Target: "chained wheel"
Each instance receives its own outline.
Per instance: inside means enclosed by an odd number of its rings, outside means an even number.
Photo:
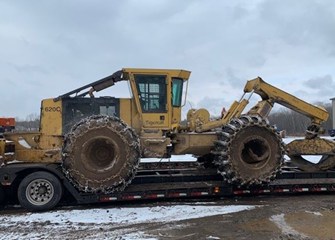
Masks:
[[[68,178],[79,190],[87,192],[97,192],[110,193],[116,191],[122,191],[131,181],[134,177],[139,164],[140,156],[140,152],[139,139],[136,133],[126,124],[118,118],[110,116],[102,116],[92,116],[82,120],[73,128],[65,138],[63,150],[63,162],[62,164],[63,170]]]
[[[18,188],[18,199],[22,207],[32,211],[43,211],[51,209],[57,205],[60,200],[62,196],[62,186],[58,178],[52,174],[44,171],[40,171],[31,174],[25,177],[20,184]]]
[[[215,144],[215,150],[216,158],[215,163],[217,164],[219,173],[229,182],[237,183],[241,185],[262,184],[270,182],[277,174],[282,166],[285,152],[284,144],[280,136],[273,127],[269,125],[268,121],[258,116],[250,115],[245,115],[238,118],[232,119],[229,124],[223,127],[222,132],[218,132],[218,140]]]

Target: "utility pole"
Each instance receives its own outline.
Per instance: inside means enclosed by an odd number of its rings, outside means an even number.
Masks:
[[[332,102],[332,129],[335,129],[335,97],[330,99]]]

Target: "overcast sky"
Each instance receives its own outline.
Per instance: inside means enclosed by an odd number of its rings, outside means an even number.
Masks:
[[[41,99],[55,97],[76,88],[109,75],[123,67],[166,68],[186,69],[192,71],[189,87],[188,99],[193,108],[206,107],[214,114],[218,114],[223,106],[229,106],[232,101],[241,97],[246,80],[260,76],[268,82],[310,102],[329,102],[329,98],[335,97],[335,1],[317,0],[294,1],[290,0],[224,1],[216,0],[111,0],[107,1],[70,0],[28,1],[0,0],[0,71],[1,93],[0,116],[18,116],[23,118],[32,113],[39,113]],[[129,96],[127,88],[123,86],[108,91],[103,95]]]

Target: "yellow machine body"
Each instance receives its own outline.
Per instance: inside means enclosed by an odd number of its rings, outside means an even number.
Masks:
[[[41,104],[40,125],[40,131],[33,133],[7,133],[3,135],[8,142],[0,141],[0,153],[4,162],[14,159],[27,162],[60,162],[64,136],[71,131],[72,127],[87,117],[94,115],[112,115],[120,118],[139,135],[142,157],[164,157],[173,154],[192,154],[200,156],[210,153],[217,138],[215,129],[220,128],[233,119],[240,116],[249,102],[242,97],[240,101],[235,101],[224,115],[220,119],[212,120],[206,109],[190,110],[187,116],[187,125],[181,125],[181,109],[185,90],[184,83],[188,81],[191,72],[185,70],[169,69],[149,69],[125,68],[110,76],[55,98],[43,100]],[[303,101],[265,82],[260,77],[247,82],[243,92],[254,92],[262,96],[262,101],[249,110],[248,114],[256,114],[266,119],[275,102],[281,104],[310,117],[313,125],[319,126],[321,122],[328,118],[328,113],[323,109]],[[94,97],[94,93],[114,85],[117,81],[128,81],[132,94],[132,98]],[[5,145],[15,145],[14,155],[5,155]]]
[[[129,126],[135,130],[140,137],[143,157],[161,157],[167,154],[167,146],[171,144],[171,139],[166,137],[166,132],[171,132],[175,131],[179,128],[181,119],[181,112],[184,82],[189,79],[190,72],[185,70],[161,69],[147,69],[125,68],[121,70],[123,79],[129,82],[132,98],[115,98],[105,97],[95,98],[93,92],[102,90],[115,84],[110,80],[99,81],[86,86],[92,88],[88,93],[91,97],[77,96],[70,96],[73,94],[66,94],[57,98],[44,99],[41,103],[40,122],[40,131],[32,133],[7,133],[5,138],[15,144],[15,154],[11,158],[7,157],[7,161],[14,159],[27,162],[54,162],[61,161],[61,151],[64,135],[68,133],[75,124],[86,117],[93,115],[115,115],[125,122]]]

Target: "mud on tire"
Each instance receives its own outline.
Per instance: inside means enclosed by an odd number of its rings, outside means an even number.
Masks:
[[[134,131],[118,118],[110,116],[92,116],[82,120],[72,128],[65,138],[63,150],[63,160],[62,164],[63,170],[70,181],[80,190],[88,192],[99,192],[108,193],[116,191],[121,191],[130,183],[134,176],[139,164],[140,154],[139,139]]]
[[[218,132],[218,140],[215,144],[215,150],[216,158],[215,162],[218,167],[218,172],[223,176],[225,180],[243,185],[268,183],[276,176],[282,165],[285,152],[283,143],[279,135],[272,126],[269,125],[268,121],[257,116],[244,115],[239,118],[234,119],[227,125],[223,127],[222,132]]]

